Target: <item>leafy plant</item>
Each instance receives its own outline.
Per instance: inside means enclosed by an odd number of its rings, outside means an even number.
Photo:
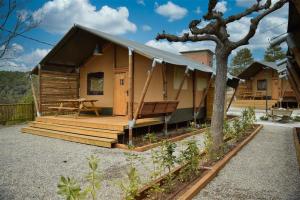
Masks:
[[[164,189],[166,192],[170,191],[173,186],[174,182],[174,178],[173,174],[170,173],[172,169],[177,161],[177,159],[175,155],[174,156],[175,150],[177,145],[167,140],[163,140],[161,146],[159,155],[160,165],[161,169],[165,171],[167,170],[168,174],[167,173],[166,179],[163,184],[164,188]]]
[[[205,137],[204,144],[204,150],[208,159],[211,160],[215,160],[216,158],[216,154],[213,149],[213,140],[211,132],[212,131],[208,128],[206,128],[204,132]]]
[[[127,176],[128,180],[127,182],[122,182],[120,183],[120,187],[124,194],[125,200],[134,200],[138,195],[139,186],[141,183],[140,177],[137,171],[136,166],[136,162],[140,161],[141,159],[137,154],[132,151],[133,147],[134,146],[129,146],[130,152],[125,152],[126,160],[129,164],[129,168],[127,172]]]
[[[93,200],[95,200],[97,195],[96,190],[100,188],[101,184],[101,175],[98,170],[98,166],[99,160],[98,158],[92,155],[89,159],[88,157],[89,162],[89,166],[90,170],[87,176],[86,175],[87,182],[88,180],[89,185],[86,190],[90,193]]]
[[[128,184],[125,184],[123,181],[120,186],[121,186],[122,191],[124,192],[125,200],[134,200],[138,195],[139,186],[141,182],[139,175],[135,167],[130,167],[128,173],[127,172],[128,182],[129,180]]]
[[[293,119],[293,121],[300,122],[300,116],[295,116]]]
[[[234,119],[232,123],[233,131],[233,136],[235,140],[239,140],[242,135],[243,135],[244,129],[243,125],[240,120],[236,119],[235,120]]]
[[[57,193],[65,199],[68,200],[82,200],[87,198],[89,193],[93,200],[96,200],[96,196],[97,196],[96,190],[100,188],[101,182],[101,175],[99,171],[98,172],[99,159],[96,157],[92,155],[92,156],[88,158],[89,164],[89,168],[90,170],[86,177],[87,184],[88,184],[86,188],[83,191],[77,182],[74,178],[72,178],[61,176],[57,187],[58,187],[58,191]]]
[[[198,175],[199,171],[199,166],[201,158],[199,149],[197,145],[195,140],[191,140],[187,142],[187,147],[185,150],[181,151],[180,158],[180,163],[184,166],[180,171],[180,177],[179,177],[181,181],[188,181],[194,175]]]
[[[144,138],[144,140],[146,140],[151,144],[157,142],[157,136],[153,133],[147,133]]]
[[[160,154],[161,160],[161,164],[164,170],[167,169],[170,173],[172,166],[173,168],[176,162],[176,156],[174,155],[176,146],[177,146],[176,144],[171,142],[167,140],[166,140],[162,141],[162,142]]]
[[[264,115],[260,117],[260,120],[266,121],[270,118],[266,115]]]
[[[57,193],[65,199],[68,200],[77,200],[84,199],[85,197],[84,192],[83,194],[79,185],[75,179],[73,178],[61,176],[59,182],[57,186],[58,187],[58,191]]]
[[[226,120],[224,120],[223,130],[224,134],[224,137],[225,139],[230,138],[234,138],[234,131],[230,123]]]

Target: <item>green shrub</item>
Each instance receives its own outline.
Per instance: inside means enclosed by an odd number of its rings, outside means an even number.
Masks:
[[[293,119],[293,121],[300,122],[300,116],[295,116]]]
[[[129,164],[129,168],[127,172],[127,181],[123,181],[120,183],[120,187],[123,192],[125,200],[134,200],[138,195],[139,185],[140,187],[141,182],[140,177],[137,171],[136,166],[137,162],[139,162],[142,160],[141,159],[137,154],[132,151],[128,152],[125,152],[124,155],[126,156],[126,160]],[[131,150],[134,148],[131,146],[129,146],[129,149]]]
[[[92,156],[88,158],[89,164],[89,172],[86,177],[87,184],[88,184],[86,188],[83,191],[77,182],[74,178],[72,178],[61,176],[59,182],[57,186],[58,187],[58,191],[57,193],[65,199],[68,200],[81,200],[86,199],[90,196],[91,196],[93,200],[96,200],[96,196],[97,196],[96,190],[100,188],[101,184],[101,174],[98,169],[99,162],[98,158],[92,155]]]
[[[270,118],[266,115],[264,115],[260,117],[260,120],[266,121]]]
[[[229,122],[226,120],[224,120],[223,128],[224,138],[234,138],[234,131],[230,123],[231,122]]]
[[[242,122],[240,120],[236,119],[235,120],[234,119],[232,123],[233,131],[233,137],[237,142],[240,139],[244,132],[244,128]]]
[[[185,150],[181,151],[179,160],[181,165],[185,165],[184,166],[180,171],[180,173],[179,177],[181,181],[188,181],[194,175],[198,175],[199,171],[199,166],[201,158],[199,149],[197,145],[195,140],[191,140],[187,142],[187,146]]]

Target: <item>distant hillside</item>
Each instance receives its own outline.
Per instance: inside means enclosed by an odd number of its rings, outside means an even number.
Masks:
[[[29,76],[28,72],[16,72],[4,71],[0,71],[0,104],[15,103],[26,102],[30,102],[32,101],[32,97],[31,93]]]

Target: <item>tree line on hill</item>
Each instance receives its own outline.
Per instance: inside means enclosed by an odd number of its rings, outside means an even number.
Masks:
[[[23,103],[29,103],[33,101],[33,97],[32,97],[30,81],[28,72],[8,71],[0,71],[0,104],[4,104]]]
[[[254,62],[254,59],[250,49],[246,48],[241,48],[232,59],[231,64],[231,71],[230,69],[231,74],[236,76],[238,75],[244,70],[252,63]],[[264,60],[262,61],[269,62],[275,62],[283,59],[286,57],[285,53],[280,46],[275,46],[273,47],[269,46],[265,51],[264,56]]]

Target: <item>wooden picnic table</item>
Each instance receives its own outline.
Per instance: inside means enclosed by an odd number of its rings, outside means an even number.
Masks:
[[[98,108],[93,104],[99,100],[93,99],[87,99],[81,98],[79,99],[63,99],[58,101],[59,105],[58,107],[50,107],[48,108],[57,110],[56,117],[61,111],[65,110],[70,111],[77,111],[77,114],[74,116],[78,117],[82,111],[94,111],[97,116],[99,116]],[[72,107],[65,107],[64,104],[67,103],[72,103]],[[89,106],[86,104],[90,104]]]

